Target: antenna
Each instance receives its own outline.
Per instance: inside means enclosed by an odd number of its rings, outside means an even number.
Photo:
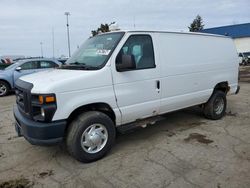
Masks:
[[[40,48],[41,52],[41,56],[43,59],[43,42],[40,42],[40,44],[41,50]]]
[[[136,28],[135,21],[135,16],[133,16],[133,22],[134,30]]]

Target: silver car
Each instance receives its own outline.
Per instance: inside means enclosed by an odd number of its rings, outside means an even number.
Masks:
[[[55,68],[61,65],[61,62],[58,61],[53,59],[38,58],[36,59],[29,59],[21,60],[5,68],[4,70],[0,70],[0,97],[7,95],[10,91],[14,89],[14,84],[16,80],[20,77],[25,75],[50,69]]]

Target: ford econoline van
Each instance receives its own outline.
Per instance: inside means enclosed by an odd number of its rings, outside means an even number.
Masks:
[[[232,39],[224,36],[196,33],[144,31],[118,31],[98,35],[89,39],[60,68],[22,77],[16,81],[16,105],[13,110],[16,121],[15,127],[18,134],[25,137],[31,144],[42,145],[49,145],[59,143],[64,141],[70,154],[79,161],[90,162],[102,158],[111,148],[115,141],[117,130],[127,130],[136,126],[144,126],[153,123],[163,114],[196,105],[202,106],[206,118],[217,120],[224,116],[227,104],[226,95],[237,94],[239,90],[238,79],[238,56]]]

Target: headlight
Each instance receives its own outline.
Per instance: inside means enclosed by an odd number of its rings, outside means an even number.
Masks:
[[[32,97],[32,101],[31,105],[32,109],[32,116],[35,121],[41,121],[50,122],[52,119],[55,112],[57,108],[56,101],[56,96],[53,94],[33,94]]]
[[[45,113],[44,108],[41,107],[41,115],[44,119],[45,116]]]

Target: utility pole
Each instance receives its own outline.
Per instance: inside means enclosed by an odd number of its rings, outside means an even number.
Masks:
[[[53,54],[53,58],[55,58],[55,48],[54,35],[54,28],[52,28],[52,42]]]
[[[68,42],[68,48],[69,58],[71,56],[70,47],[70,41],[69,28],[69,22],[68,18],[70,14],[70,12],[65,12],[67,24],[66,23],[67,28],[67,32]]]
[[[40,41],[41,51],[41,57],[43,57],[43,45],[42,47],[43,43],[41,42]]]

